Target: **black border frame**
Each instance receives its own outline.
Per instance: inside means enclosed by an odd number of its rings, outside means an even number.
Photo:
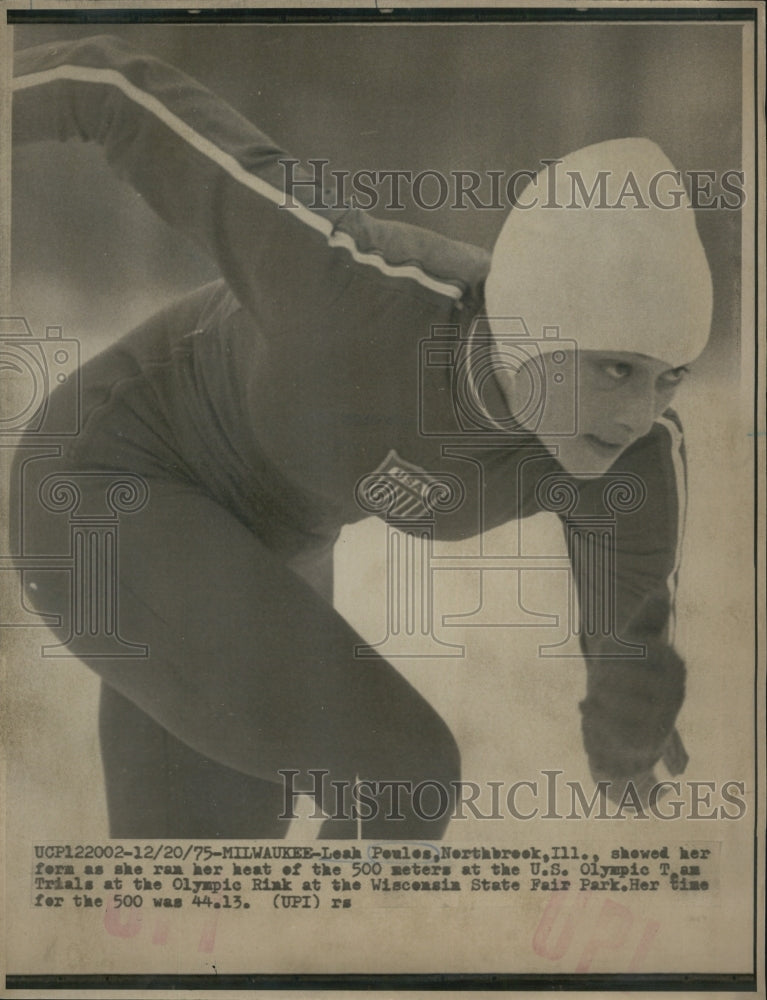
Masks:
[[[332,23],[344,21],[349,23],[444,22],[484,22],[607,21],[756,21],[756,8],[723,3],[715,7],[616,7],[578,8],[574,6],[497,8],[477,6],[442,8],[425,6],[414,8],[359,8],[349,7],[327,8],[291,8],[269,7],[250,9],[206,7],[201,9],[177,8],[113,8],[11,9],[6,12],[6,23],[10,25],[27,23],[108,23],[119,24],[144,22],[171,23]]]
[[[358,990],[484,990],[522,991],[528,990],[593,991],[617,990],[666,991],[701,991],[756,992],[756,976],[749,973],[711,974],[680,973],[676,974],[519,974],[515,973],[497,974],[472,973],[462,974],[257,974],[210,974],[42,975],[6,976],[6,990],[64,989],[221,990],[243,989]]]

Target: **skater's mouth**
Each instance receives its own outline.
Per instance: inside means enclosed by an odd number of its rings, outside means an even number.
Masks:
[[[600,454],[607,455],[616,455],[625,448],[625,444],[607,441],[593,434],[584,434],[584,438],[593,450]]]

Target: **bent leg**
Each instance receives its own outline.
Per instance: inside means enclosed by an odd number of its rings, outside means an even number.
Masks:
[[[449,804],[430,820],[411,808],[407,796],[401,797],[400,819],[387,821],[382,809],[363,824],[364,836],[399,837],[440,836],[448,820],[453,797],[450,783],[459,777],[459,755],[451,733],[432,707],[383,658],[359,660],[353,653],[361,638],[310,585],[293,572],[222,506],[186,482],[156,479],[149,482],[149,503],[139,512],[120,519],[118,622],[123,637],[148,646],[147,658],[121,659],[98,658],[87,661],[109,687],[151,721],[151,725],[134,716],[135,745],[105,741],[105,759],[111,769],[123,767],[122,789],[140,800],[143,781],[152,781],[154,760],[164,788],[189,788],[189,794],[178,793],[165,826],[168,836],[188,836],[191,823],[209,824],[212,812],[221,814],[213,823],[220,837],[240,835],[239,808],[247,828],[250,807],[242,798],[269,783],[279,791],[278,802],[262,794],[257,807],[259,830],[281,829],[275,809],[283,810],[281,770],[296,770],[303,777],[313,770],[327,771],[327,781],[432,781],[444,788]],[[64,613],[64,598],[29,570],[30,598],[41,610]],[[206,788],[216,787],[215,768],[224,768],[211,809],[196,805],[189,823],[184,819],[196,775],[206,775]],[[131,835],[156,836],[159,804],[144,832]],[[105,696],[104,720],[117,710],[115,694]],[[129,810],[110,795],[115,822]],[[227,769],[238,773],[237,779],[223,777]],[[352,828],[341,823],[338,831],[348,835]]]
[[[284,837],[290,821],[279,817],[283,809],[284,794],[281,787],[224,766],[201,755],[173,736],[107,684],[102,686],[99,719],[102,757],[111,837],[142,838],[148,837],[200,839],[225,838],[243,839]]]

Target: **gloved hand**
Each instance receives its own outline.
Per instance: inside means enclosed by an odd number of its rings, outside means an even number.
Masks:
[[[685,694],[685,665],[678,655],[663,639],[645,637],[646,656],[642,658],[620,658],[592,659],[587,662],[587,696],[581,703],[583,740],[592,772],[603,780],[622,781],[632,778],[645,784],[655,765],[664,753]]]

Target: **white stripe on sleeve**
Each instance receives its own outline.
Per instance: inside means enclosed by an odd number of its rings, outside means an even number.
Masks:
[[[329,246],[345,249],[356,262],[376,269],[387,277],[412,279],[425,288],[454,300],[460,299],[464,292],[458,285],[432,278],[415,264],[392,264],[384,260],[379,254],[361,251],[350,235],[342,232],[333,232],[333,223],[299,203],[287,204],[285,192],[244,169],[236,159],[190,126],[166,107],[161,101],[133,84],[116,70],[67,65],[14,78],[13,89],[18,91],[62,80],[115,86],[129,99],[153,115],[186,142],[219,166],[235,181],[293,215],[304,224],[325,236]]]
[[[669,643],[673,642],[676,625],[676,618],[675,605],[677,585],[677,576],[681,561],[681,556],[686,517],[687,499],[685,467],[682,455],[682,434],[676,423],[668,418],[661,416],[655,421],[667,430],[671,440],[671,455],[675,476],[677,495],[678,514],[676,548],[673,568],[668,578],[667,583],[670,598]]]

